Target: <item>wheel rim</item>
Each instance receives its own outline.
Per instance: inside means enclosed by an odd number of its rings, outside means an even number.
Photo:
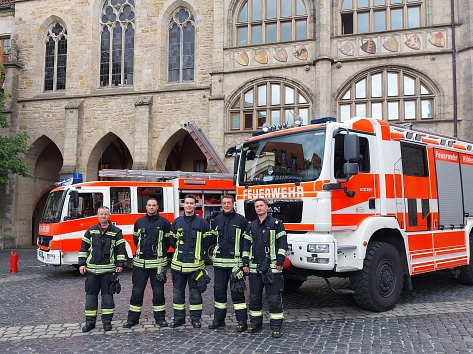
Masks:
[[[395,273],[395,267],[394,263],[390,260],[383,260],[379,265],[377,269],[376,280],[377,278],[377,287],[379,294],[383,297],[389,297],[393,292],[395,288],[396,282],[397,281]]]

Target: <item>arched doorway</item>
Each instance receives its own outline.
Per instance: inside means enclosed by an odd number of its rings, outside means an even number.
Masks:
[[[163,149],[168,148],[169,152],[165,166],[165,171],[174,171],[178,170],[182,171],[203,172],[207,172],[207,161],[205,156],[197,145],[192,137],[183,129],[174,134],[168,141]]]

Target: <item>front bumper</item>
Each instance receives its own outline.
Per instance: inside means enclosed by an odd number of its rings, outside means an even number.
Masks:
[[[335,242],[332,235],[322,234],[301,235],[295,234],[288,234],[288,241],[289,249],[287,256],[294,267],[301,268],[301,269],[324,270],[334,270],[335,266]],[[308,252],[308,244],[317,244],[328,245],[330,251],[321,253],[317,252]]]
[[[62,264],[61,261],[61,254],[59,250],[54,250],[46,251],[38,249],[37,250],[37,259],[45,264],[58,266]]]

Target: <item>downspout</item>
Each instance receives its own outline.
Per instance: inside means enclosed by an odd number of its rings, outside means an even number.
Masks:
[[[458,137],[457,128],[457,93],[456,70],[456,54],[455,35],[455,31],[454,0],[451,0],[451,19],[452,41],[452,69],[453,91],[453,114],[454,134],[455,139]]]

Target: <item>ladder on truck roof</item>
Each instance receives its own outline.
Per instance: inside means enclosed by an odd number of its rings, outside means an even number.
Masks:
[[[216,172],[221,173],[230,173],[230,172],[224,162],[219,156],[211,143],[206,136],[198,126],[193,122],[189,122],[184,125],[186,129],[194,140],[205,156],[208,161],[214,168]]]
[[[177,178],[186,178],[213,179],[232,179],[234,174],[226,173],[210,173],[196,172],[174,171],[139,170],[119,169],[104,169],[99,171],[99,176],[102,177],[129,178],[153,178],[167,180]]]

